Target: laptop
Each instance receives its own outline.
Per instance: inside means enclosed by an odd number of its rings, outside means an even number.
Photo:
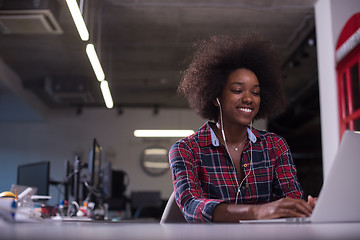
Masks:
[[[257,220],[241,220],[240,223],[318,223],[341,222],[360,222],[360,204],[359,206],[360,194],[360,132],[351,131],[347,130],[344,134],[335,157],[328,171],[321,190],[315,207],[311,216],[307,218],[286,218]]]

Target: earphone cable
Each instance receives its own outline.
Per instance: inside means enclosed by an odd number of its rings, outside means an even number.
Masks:
[[[239,195],[241,191],[241,187],[243,183],[250,174],[253,169],[252,162],[252,143],[250,139],[250,169],[249,171],[242,180],[239,185],[239,183],[237,177],[235,179],[238,186],[238,189],[235,200],[235,204],[238,204],[238,201]],[[224,129],[223,121],[222,110],[221,105],[218,99],[216,99],[219,105],[220,115],[220,120],[222,136],[225,144],[225,147],[227,151],[233,165],[234,169],[236,169],[229,150],[228,147],[226,140]],[[250,130],[252,133],[252,122],[251,120],[250,126]]]

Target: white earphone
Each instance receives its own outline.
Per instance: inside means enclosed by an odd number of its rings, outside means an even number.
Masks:
[[[220,115],[220,119],[221,129],[223,140],[224,140],[225,146],[228,152],[229,154],[229,152],[226,140],[224,129],[223,125],[222,110],[220,102],[218,98],[216,98],[216,100],[219,105]]]
[[[221,107],[221,106],[220,102],[218,98],[216,98],[216,100],[220,107]]]
[[[235,204],[239,203],[238,202],[239,195],[241,190],[241,187],[246,178],[247,178],[253,169],[252,160],[252,143],[250,139],[250,146],[251,150],[250,159],[250,169],[249,171],[242,180],[240,184],[239,185],[238,180],[236,177],[236,181],[239,187],[236,195]],[[227,145],[224,129],[223,125],[222,110],[220,102],[218,98],[216,98],[217,103],[219,104],[220,116],[220,120],[222,136],[225,144],[225,147],[229,155],[232,162],[233,164],[233,161],[231,157],[230,152]],[[250,127],[251,132],[252,130],[252,122],[251,120]],[[235,169],[235,165],[233,165],[234,167]]]

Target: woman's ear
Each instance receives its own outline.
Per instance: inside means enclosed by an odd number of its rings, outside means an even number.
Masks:
[[[216,98],[213,102],[213,104],[217,107],[221,106],[220,105],[220,103],[219,98]]]
[[[219,107],[219,105],[216,100],[213,100],[213,104],[217,107]]]

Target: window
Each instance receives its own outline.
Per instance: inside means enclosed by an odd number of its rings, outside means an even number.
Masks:
[[[360,13],[357,13],[350,18],[344,27],[339,37],[336,49],[337,71],[338,97],[339,106],[340,134],[342,135],[346,129],[355,130],[360,130],[360,70],[360,22]]]

